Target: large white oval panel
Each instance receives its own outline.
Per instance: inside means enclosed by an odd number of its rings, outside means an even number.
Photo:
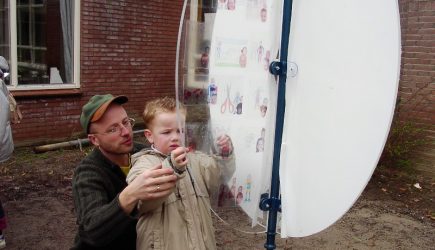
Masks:
[[[298,64],[298,74],[294,77],[288,77],[286,93],[286,110],[280,170],[282,201],[281,237],[300,237],[317,233],[337,221],[355,202],[368,182],[376,166],[386,140],[394,112],[400,69],[400,22],[397,0],[294,0],[293,7],[288,61]]]

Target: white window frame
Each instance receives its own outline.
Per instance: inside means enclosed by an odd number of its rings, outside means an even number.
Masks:
[[[17,45],[17,0],[9,0],[9,13],[10,35],[10,81],[10,85],[7,87],[11,90],[37,90],[60,89],[73,89],[80,88],[80,12],[80,0],[75,0],[74,5],[74,26],[73,67],[73,83],[51,84],[24,84],[20,85],[18,82],[18,72]]]

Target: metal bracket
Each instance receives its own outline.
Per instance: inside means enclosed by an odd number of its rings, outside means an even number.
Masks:
[[[262,193],[260,199],[259,208],[263,211],[270,211],[272,207],[277,207],[277,211],[280,212],[281,212],[281,200],[277,198],[269,198],[269,194],[267,193]]]
[[[284,62],[278,61],[273,61],[269,66],[269,72],[274,75],[285,75],[287,70],[286,67],[287,67],[287,63],[283,61]]]

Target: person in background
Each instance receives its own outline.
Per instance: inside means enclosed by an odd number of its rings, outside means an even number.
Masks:
[[[0,148],[0,163],[7,161],[11,156],[14,149],[14,145],[13,141],[10,116],[10,109],[8,95],[9,97],[9,91],[4,80],[5,73],[9,71],[9,67],[7,62],[4,57],[0,56],[0,85],[1,83],[0,90],[0,143],[1,147]]]
[[[137,204],[139,200],[151,201],[167,197],[172,192],[177,178],[172,169],[162,169],[159,163],[141,174],[127,186],[126,178],[131,166],[130,155],[145,147],[133,142],[133,131],[134,119],[130,118],[122,105],[128,101],[127,96],[119,96],[115,97],[110,94],[93,96],[88,103],[83,106],[80,118],[80,122],[90,141],[95,147],[78,165],[73,176],[72,191],[78,227],[73,249],[136,249]]]
[[[211,194],[217,192],[221,180],[226,183],[225,178],[230,179],[235,170],[235,159],[230,138],[226,135],[220,135],[215,142],[215,152],[211,156],[198,151],[191,152],[186,148],[182,146],[180,131],[177,120],[176,103],[174,98],[165,97],[157,99],[147,103],[143,115],[145,126],[145,136],[152,145],[150,150],[143,150],[132,156],[133,167],[127,177],[127,182],[132,183],[155,164],[161,163],[164,168],[173,169],[178,177],[176,187],[170,195],[157,201],[142,201],[138,203],[138,210],[141,215],[137,228],[137,249],[149,249],[153,248],[160,249],[217,249],[211,215],[210,198]],[[185,119],[186,111],[182,105],[180,109],[183,128]],[[159,190],[162,186],[157,186],[155,190]]]
[[[5,248],[6,246],[6,242],[3,234],[3,230],[7,227],[6,220],[6,218],[4,210],[0,199],[0,249]]]
[[[7,62],[4,57],[0,56],[0,114],[0,163],[7,161],[10,157],[14,149],[14,145],[12,135],[11,125],[10,118],[10,111],[8,98],[9,92],[5,83],[4,78],[5,73],[9,71],[9,67]],[[0,202],[0,249],[6,247],[6,242],[3,234],[3,230],[7,227],[5,213],[1,201]]]

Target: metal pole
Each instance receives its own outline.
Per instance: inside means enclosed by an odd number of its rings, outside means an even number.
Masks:
[[[263,194],[260,203],[260,207],[262,210],[269,211],[267,234],[267,240],[264,246],[267,249],[276,249],[275,241],[277,217],[277,213],[280,211],[281,205],[281,201],[279,195],[279,168],[282,139],[285,110],[285,96],[286,88],[287,66],[288,49],[292,8],[292,0],[284,0],[283,10],[282,33],[280,55],[280,62],[272,62],[270,66],[270,72],[275,75],[279,75],[276,123],[274,147],[271,185],[270,197],[269,199],[267,194]]]

